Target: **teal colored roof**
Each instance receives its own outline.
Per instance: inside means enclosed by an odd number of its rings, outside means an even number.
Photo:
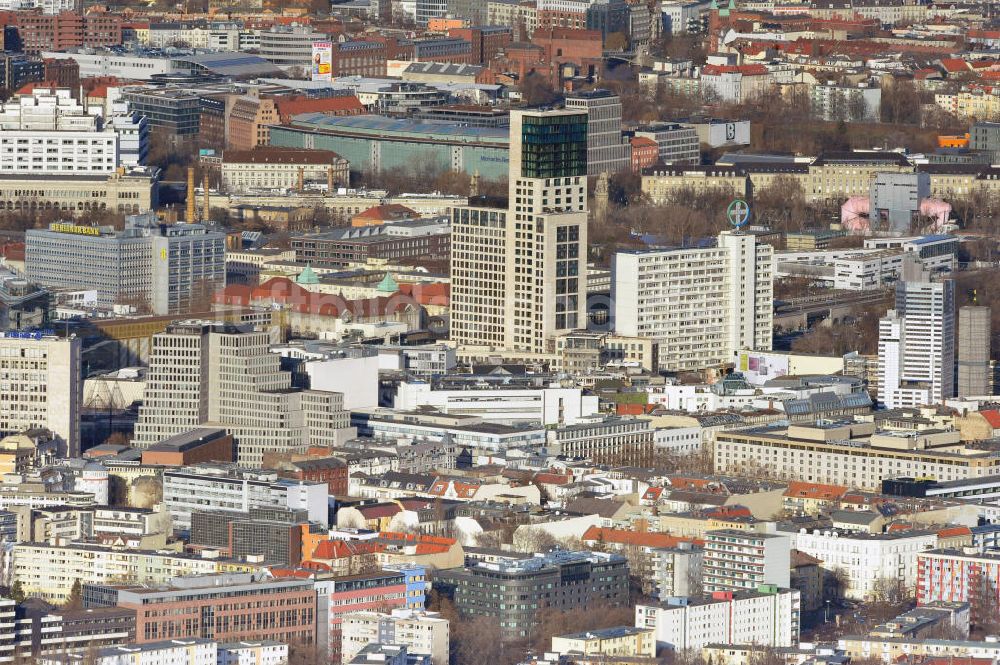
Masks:
[[[319,284],[319,279],[316,273],[312,269],[310,265],[307,265],[305,269],[296,277],[295,282],[298,284]]]
[[[387,272],[379,284],[377,288],[378,291],[390,293],[394,293],[399,290],[398,285],[388,272]]]
[[[507,127],[497,128],[472,127],[442,123],[422,122],[415,120],[389,118],[375,115],[333,116],[318,112],[293,115],[291,124],[295,128],[305,128],[321,132],[334,132],[338,134],[354,135],[392,140],[420,139],[434,141],[460,141],[474,143],[494,144],[498,147],[505,148],[509,145],[509,131]]]

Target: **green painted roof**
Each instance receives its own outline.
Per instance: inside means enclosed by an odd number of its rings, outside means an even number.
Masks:
[[[295,282],[298,284],[319,284],[319,279],[316,273],[312,269],[310,265],[307,265],[305,269],[296,277]]]
[[[398,292],[399,288],[397,283],[388,272],[387,272],[376,289],[381,292],[392,293]]]

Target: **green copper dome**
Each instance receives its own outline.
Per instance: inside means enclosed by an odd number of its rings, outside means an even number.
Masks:
[[[381,292],[392,293],[398,292],[399,288],[397,283],[388,272],[387,272],[377,287],[377,290]]]
[[[310,265],[307,264],[306,268],[296,277],[295,282],[298,284],[319,284],[319,279],[317,275],[313,270]]]

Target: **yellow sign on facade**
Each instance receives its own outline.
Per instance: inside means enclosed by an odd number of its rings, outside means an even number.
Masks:
[[[50,229],[55,232],[94,236],[99,236],[100,232],[98,228],[85,226],[81,226],[73,224],[67,224],[57,223],[51,225]]]

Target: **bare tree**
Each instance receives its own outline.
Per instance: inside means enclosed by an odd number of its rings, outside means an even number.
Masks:
[[[993,582],[981,571],[977,570],[970,576],[969,585],[969,596],[971,620],[979,636],[988,635],[994,635],[1000,632],[1000,597],[998,597],[998,591]]]
[[[462,620],[452,627],[451,662],[457,665],[478,665],[482,663],[501,665],[510,665],[518,660],[520,650],[512,647],[503,638],[500,623],[493,617],[479,616],[466,620]]]
[[[526,553],[547,552],[559,544],[558,540],[545,530],[537,527],[523,527],[514,532],[512,544],[515,551]]]

